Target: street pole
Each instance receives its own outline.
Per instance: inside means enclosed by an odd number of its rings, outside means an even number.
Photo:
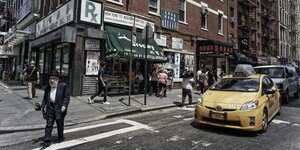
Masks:
[[[129,70],[129,75],[128,73],[129,77],[128,75],[129,83],[129,91],[128,106],[132,105],[131,104],[130,105],[131,99],[132,83],[131,79],[132,67],[132,48],[133,40],[133,36],[135,36],[134,33],[135,35],[135,30],[136,30],[135,27],[135,17],[133,17],[133,28],[132,30],[134,30],[134,31],[132,31],[131,32],[131,42],[130,51],[130,55],[129,60],[130,58],[129,62],[130,60],[129,65],[130,65]]]
[[[144,105],[146,105],[147,88],[147,83],[148,81],[147,76],[148,78],[147,71],[148,68],[146,67],[148,66],[147,61],[147,55],[148,47],[147,49],[148,41],[148,30],[149,26],[146,25],[146,37],[145,41],[146,39],[145,44],[146,45],[145,52],[145,67],[144,71],[145,69],[144,74]]]

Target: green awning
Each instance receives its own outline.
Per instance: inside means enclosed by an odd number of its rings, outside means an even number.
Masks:
[[[106,42],[107,49],[106,54],[106,58],[116,58],[120,57],[121,58],[128,58],[130,57],[131,47],[131,31],[129,30],[119,28],[110,26],[106,26],[105,28],[108,33],[107,44]],[[148,48],[147,59],[151,61],[166,61],[167,59],[164,54],[162,50],[152,38],[148,42]],[[140,32],[136,33],[136,43],[132,45],[132,57],[136,59],[145,59],[145,45],[142,41],[142,35]]]

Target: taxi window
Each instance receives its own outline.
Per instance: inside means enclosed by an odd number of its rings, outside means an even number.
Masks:
[[[222,79],[218,81],[215,85],[210,88],[210,90],[228,91],[232,91],[249,92],[257,92],[259,88],[259,79],[257,78],[222,78]]]
[[[262,90],[265,91],[268,87],[269,89],[269,83],[266,78],[265,76],[262,81]]]
[[[265,77],[266,81],[267,79],[268,84],[268,88],[272,88],[274,85],[273,81],[268,77]]]

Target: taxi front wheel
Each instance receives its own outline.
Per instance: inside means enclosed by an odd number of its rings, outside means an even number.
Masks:
[[[265,108],[263,112],[262,119],[262,128],[260,132],[261,133],[265,133],[267,131],[268,125],[268,112],[266,108]]]

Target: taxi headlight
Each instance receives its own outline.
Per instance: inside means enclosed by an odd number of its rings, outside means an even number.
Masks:
[[[197,104],[202,106],[203,102],[203,98],[201,97],[197,99]]]
[[[241,108],[240,110],[252,110],[256,109],[258,105],[258,101],[251,101],[244,103]]]

